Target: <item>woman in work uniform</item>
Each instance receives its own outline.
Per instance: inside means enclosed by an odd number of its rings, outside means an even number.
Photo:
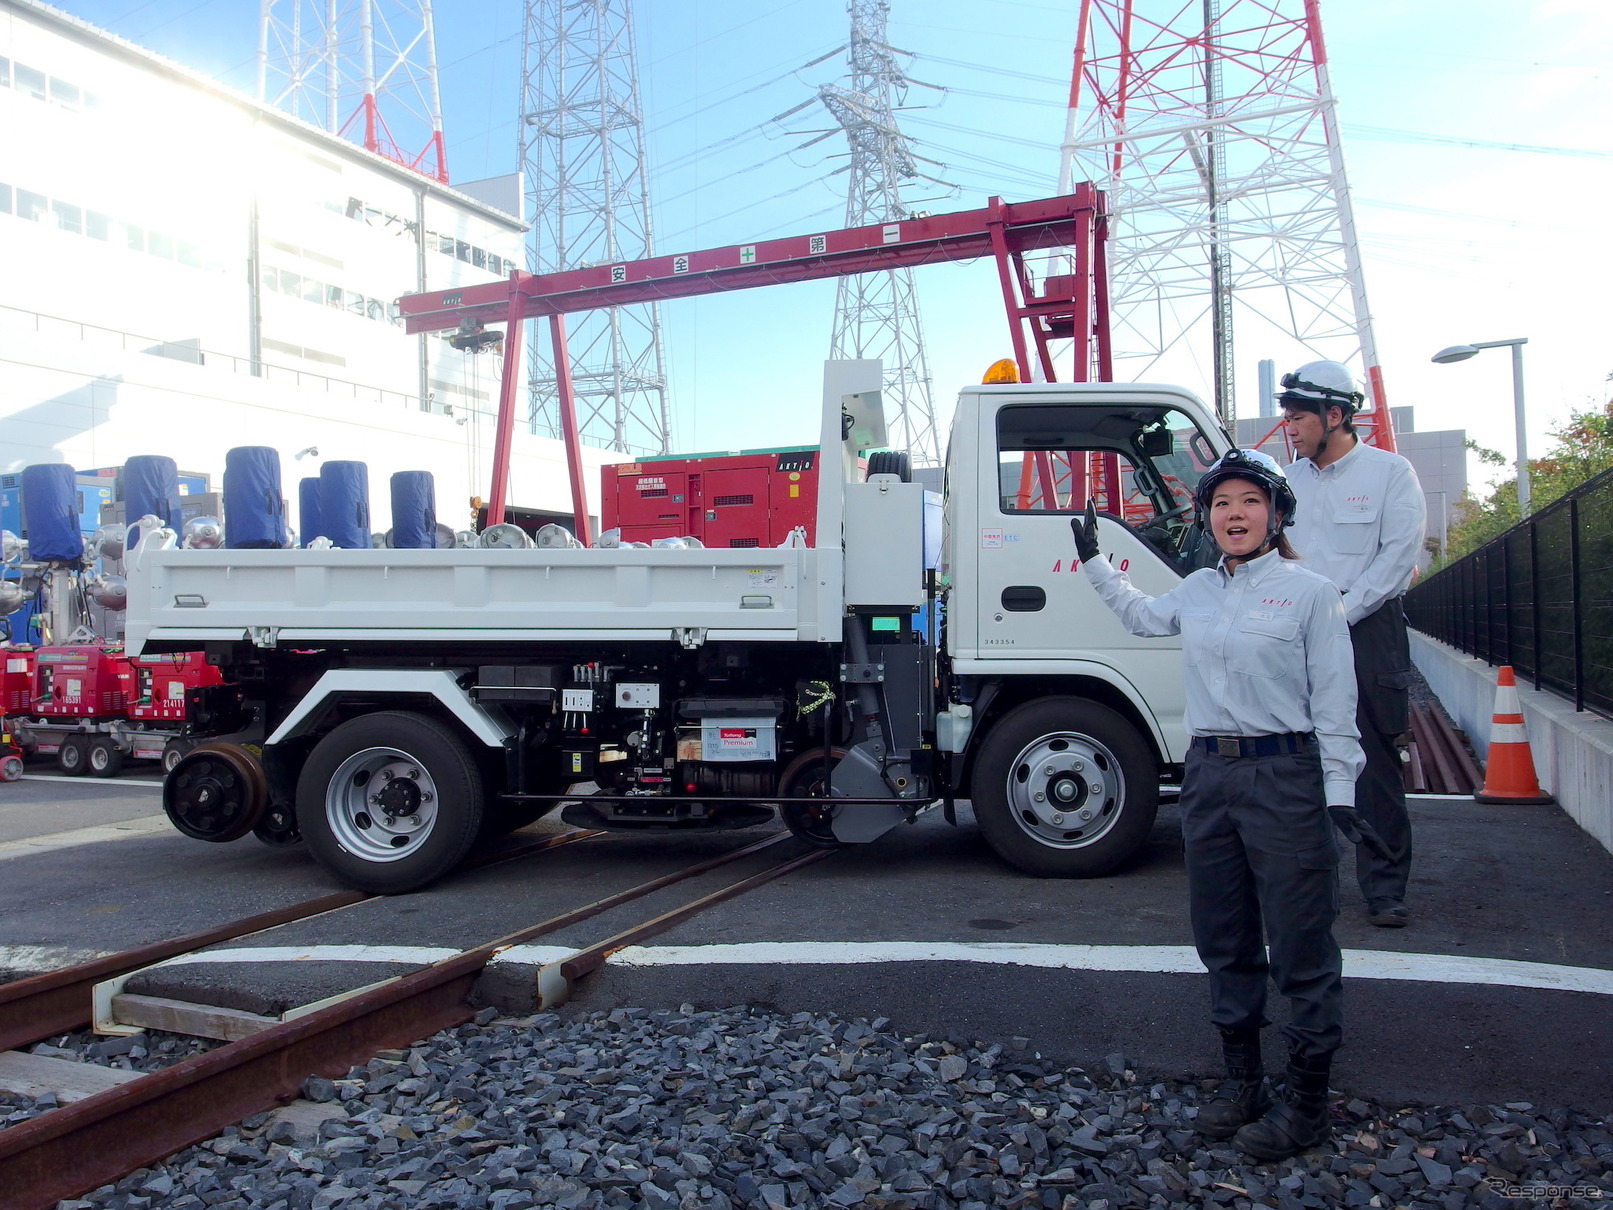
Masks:
[[[1277,1161],[1319,1144],[1328,1136],[1327,1092],[1332,1056],[1341,1041],[1341,956],[1331,929],[1338,910],[1334,824],[1351,833],[1356,778],[1363,763],[1356,725],[1356,690],[1350,637],[1339,592],[1326,578],[1301,568],[1282,530],[1293,521],[1295,502],[1284,473],[1268,455],[1235,448],[1202,477],[1194,494],[1200,520],[1223,556],[1217,568],[1196,570],[1168,594],[1149,598],[1099,554],[1095,508],[1071,520],[1083,569],[1099,595],[1130,632],[1143,637],[1181,634],[1186,678],[1185,726],[1191,738],[1180,801],[1195,945],[1210,975],[1211,1021],[1220,1031],[1228,1077],[1198,1113],[1198,1131],[1209,1139],[1228,1139],[1257,1160]],[[1261,1053],[1268,975],[1291,1003],[1291,1020],[1283,1029],[1289,1049],[1286,1088],[1275,1105],[1265,1090]]]

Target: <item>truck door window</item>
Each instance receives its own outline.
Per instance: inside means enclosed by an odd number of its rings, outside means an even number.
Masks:
[[[1128,525],[1168,562],[1197,566],[1197,538],[1193,531],[1193,492],[1201,475],[1216,459],[1215,448],[1187,414],[1165,407],[1122,407],[1095,405],[1028,405],[1006,407],[998,415],[998,473],[1000,510],[1006,514],[1069,514],[1083,510],[1089,497],[1100,511]]]

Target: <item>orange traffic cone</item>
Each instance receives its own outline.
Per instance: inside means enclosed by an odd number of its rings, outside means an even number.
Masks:
[[[1473,795],[1477,802],[1490,804],[1541,805],[1554,803],[1556,799],[1542,791],[1538,782],[1528,742],[1512,666],[1499,668],[1495,709],[1493,714],[1488,761],[1484,786]]]

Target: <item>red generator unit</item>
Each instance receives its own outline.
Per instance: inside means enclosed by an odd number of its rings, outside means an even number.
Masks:
[[[664,456],[602,467],[602,529],[619,529],[622,542],[650,542],[659,538],[694,537],[710,548],[778,547],[797,526],[806,530],[808,545],[815,545],[817,491],[820,456],[816,446],[680,456]]]
[[[40,647],[35,654],[33,702],[30,711],[33,715],[49,718],[103,718],[124,716],[133,679],[128,661],[120,647],[82,646]]]
[[[32,648],[0,648],[0,716],[31,713],[34,695],[34,652]]]
[[[190,690],[223,684],[223,678],[218,669],[206,662],[205,654],[200,652],[134,656],[130,661],[133,684],[126,713],[129,719],[153,722],[183,722],[186,717],[187,694]]]

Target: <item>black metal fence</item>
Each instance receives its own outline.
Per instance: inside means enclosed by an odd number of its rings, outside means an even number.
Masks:
[[[1595,477],[1484,546],[1415,585],[1405,598],[1410,625],[1493,665],[1512,665],[1521,677],[1573,699],[1577,710],[1589,709],[1613,719],[1613,470]]]

